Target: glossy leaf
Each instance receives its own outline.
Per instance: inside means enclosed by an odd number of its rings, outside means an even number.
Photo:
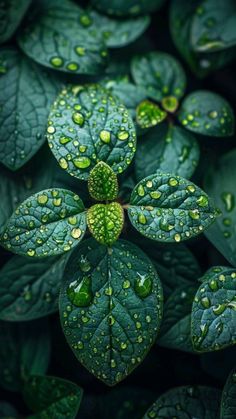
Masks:
[[[25,384],[23,391],[24,398],[28,406],[33,410],[34,414],[28,417],[34,419],[39,419],[43,418],[48,419],[54,418],[63,419],[66,417],[69,419],[74,419],[76,416],[81,402],[83,391],[80,387],[70,381],[62,379],[57,377],[49,376],[31,375]]]
[[[135,171],[137,180],[140,180],[149,175],[159,172],[165,173],[171,170],[172,173],[186,178],[190,178],[194,172],[199,160],[199,155],[200,153],[198,144],[193,135],[180,127],[174,126],[169,126],[165,122],[154,129],[150,130],[145,136],[140,139],[135,158]]]
[[[84,366],[97,377],[109,385],[114,385],[123,379],[140,363],[155,340],[159,328],[162,311],[162,292],[159,278],[151,262],[141,250],[131,243],[120,240],[110,248],[99,245],[92,238],[85,242],[71,255],[66,268],[60,298],[60,312],[62,327],[69,344],[77,357]]]
[[[0,5],[0,43],[6,42],[14,33],[20,23],[30,4],[31,0],[3,0]]]
[[[48,135],[49,144],[53,152],[61,167],[66,170],[72,175],[81,179],[87,180],[91,169],[100,161],[104,161],[117,173],[123,172],[131,162],[134,155],[136,144],[136,134],[132,120],[128,112],[124,106],[116,97],[111,96],[109,91],[98,85],[91,84],[84,87],[80,86],[71,86],[62,91],[54,105],[49,116]]]
[[[136,120],[138,124],[141,128],[149,128],[161,123],[166,117],[167,113],[160,108],[159,106],[152,102],[148,100],[146,100],[141,102],[138,106],[136,110]]]
[[[87,221],[89,229],[95,239],[101,244],[108,245],[112,245],[118,238],[121,233],[123,227],[124,221],[123,207],[117,202],[113,202],[108,204],[96,204],[89,208],[87,212]]]
[[[203,90],[194,92],[187,96],[182,103],[179,115],[179,120],[185,128],[196,133],[205,135],[218,137],[231,136],[234,132],[234,116],[233,111],[229,103],[223,98],[217,94]]]
[[[16,256],[11,259],[4,266],[0,271],[0,319],[8,321],[21,321],[32,320],[37,318],[44,317],[58,310],[58,296],[63,275],[65,264],[68,258],[68,254],[63,256],[55,258],[49,258],[43,261],[37,260],[31,260]]]
[[[235,370],[236,369],[232,370],[227,380],[223,390],[222,395],[221,406],[220,419],[234,419],[236,415],[236,374]]]
[[[21,34],[18,39],[19,45],[26,54],[35,61],[43,65],[57,70],[71,73],[86,74],[96,74],[102,71],[107,62],[107,51],[101,36],[93,24],[93,20],[91,16],[77,5],[68,0],[61,0],[59,4],[57,0],[41,0],[33,12],[35,13],[33,21],[29,23]]]
[[[199,234],[211,225],[217,215],[217,212],[208,196],[197,186],[185,179],[178,176],[173,176],[169,174],[155,174],[147,177],[138,183],[132,193],[128,213],[131,222],[138,231],[145,236],[154,240],[165,242],[178,242],[186,240]]]
[[[236,273],[234,269],[225,267],[217,267],[204,274],[203,281],[197,292],[193,303],[191,321],[191,333],[194,348],[199,352],[218,350],[236,343],[236,332],[235,328],[236,316]]]
[[[11,391],[21,391],[23,382],[27,378],[29,374],[44,374],[46,371],[49,363],[50,353],[50,337],[47,322],[41,320],[32,322],[19,324],[7,322],[0,322],[0,385],[4,388]]]
[[[86,223],[85,208],[79,196],[68,190],[56,188],[41,191],[30,197],[23,202],[12,215],[7,224],[1,238],[2,245],[13,252],[31,257],[43,257],[57,255],[68,251],[79,243],[85,233],[86,227]]]
[[[184,387],[180,387],[174,388],[159,397],[153,405],[148,410],[142,419],[159,418],[159,417],[169,419],[170,417],[183,418],[215,419],[217,416],[220,400],[220,391],[213,388],[201,386],[188,386]]]
[[[26,163],[38,150],[42,145],[45,140],[45,133],[49,108],[57,93],[59,84],[55,76],[49,74],[23,56],[17,49],[11,48],[3,48],[0,52],[1,71],[0,84],[0,106],[1,110],[0,117],[0,161],[7,167],[12,170],[18,169]]]
[[[142,14],[150,12],[155,10],[159,8],[164,2],[164,0],[150,0],[147,2],[144,0],[139,0],[139,3],[135,0],[92,0],[92,4],[99,10],[105,13],[112,15],[122,16]]]
[[[145,88],[148,96],[149,97],[157,101],[161,101],[165,97],[173,96],[180,99],[184,94],[186,83],[186,77],[183,69],[177,60],[168,54],[161,52],[152,52],[145,55],[135,57],[132,62],[131,67],[132,76],[137,84]]]
[[[107,164],[101,161],[91,170],[88,181],[88,186],[89,192],[91,197],[97,200],[112,200],[116,198],[118,193],[118,183],[116,174],[113,171]]]
[[[205,177],[204,184],[206,190],[214,199],[217,206],[222,211],[222,216],[218,218],[213,226],[205,233],[207,237],[212,243],[224,256],[232,265],[236,267],[236,232],[233,227],[236,222],[236,192],[235,188],[236,168],[236,151],[232,150],[232,151],[224,155],[211,167],[209,169]]]

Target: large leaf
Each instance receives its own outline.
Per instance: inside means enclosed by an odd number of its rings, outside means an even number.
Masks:
[[[7,41],[13,34],[17,28],[20,23],[30,4],[31,0],[3,0],[0,4],[0,43]]]
[[[142,419],[158,418],[167,419],[171,418],[186,419],[190,418],[213,419],[217,417],[220,400],[220,391],[209,387],[197,386],[193,387],[188,386],[184,387],[178,387],[170,390],[158,398],[154,404],[150,407]]]
[[[50,357],[50,337],[47,323],[45,320],[19,324],[6,322],[0,322],[0,385],[6,389],[12,391],[21,391],[23,382],[29,374],[44,374],[47,369]]]
[[[190,94],[186,97],[182,103],[179,115],[179,119],[183,126],[187,129],[194,132],[205,135],[218,137],[231,136],[234,132],[234,113],[229,103],[223,98],[217,94],[207,91],[201,90],[203,91],[197,91]]]
[[[68,254],[61,257],[49,258],[45,260],[31,260],[16,256],[6,263],[0,271],[0,319],[8,321],[21,321],[30,320],[46,316],[58,310],[58,297],[65,264],[68,258]]]
[[[32,375],[26,382],[23,391],[24,398],[27,404],[34,413],[35,414],[29,416],[29,418],[36,419],[64,419],[65,417],[69,419],[74,419],[76,416],[81,402],[83,391],[79,386],[69,381],[57,377],[49,376]]]
[[[53,152],[61,167],[66,170],[72,175],[81,179],[87,180],[91,169],[100,161],[104,161],[117,173],[122,173],[131,162],[136,148],[136,135],[132,119],[124,105],[115,97],[111,96],[109,91],[98,85],[91,84],[84,87],[80,86],[70,86],[62,91],[54,105],[49,116],[48,137],[49,144]]]
[[[90,196],[97,200],[103,201],[104,200],[113,200],[117,198],[118,190],[118,183],[116,174],[113,171],[107,164],[101,161],[91,170],[88,181],[88,187]]]
[[[173,96],[180,99],[184,94],[186,83],[186,77],[183,69],[179,62],[173,57],[168,54],[161,52],[152,52],[145,55],[135,57],[132,61],[131,68],[132,75],[137,85],[139,85],[145,88],[148,96],[154,100],[161,101],[165,97]]]
[[[8,249],[18,254],[33,257],[43,257],[57,255],[68,251],[78,244],[83,237],[86,229],[86,218],[84,205],[79,196],[68,190],[57,188],[53,189],[49,189],[39,192],[25,200],[17,209],[13,214],[7,223],[1,238],[2,244]]]
[[[162,311],[162,292],[159,278],[151,262],[141,250],[132,244],[121,240],[117,242],[110,248],[100,245],[92,238],[85,242],[71,255],[66,268],[60,298],[60,311],[62,326],[68,342],[76,356],[85,367],[97,377],[109,385],[114,385],[126,377],[142,360],[155,340],[159,328]],[[86,269],[81,264],[81,260],[86,261]]]
[[[57,80],[54,75],[48,74],[35,64],[30,61],[17,50],[13,48],[3,48],[0,52],[0,60],[5,71],[0,75],[0,106],[1,110],[0,117],[0,161],[6,166],[12,170],[16,170],[22,166],[34,155],[44,142],[49,108],[56,95],[59,85]]]
[[[135,187],[131,195],[130,204],[128,207],[128,214],[131,222],[138,231],[145,236],[154,240],[165,242],[178,242],[186,240],[199,234],[211,225],[217,215],[217,212],[208,196],[198,187],[186,179],[168,174],[155,174],[147,177],[138,183]]]
[[[164,0],[149,0],[148,2],[145,0],[139,0],[138,4],[136,0],[92,0],[92,4],[97,8],[102,11],[108,14],[120,16],[127,15],[134,15],[147,13],[159,8],[163,4]]]
[[[206,175],[204,182],[204,186],[206,190],[214,199],[217,206],[222,211],[222,217],[219,217],[211,228],[205,233],[207,237],[217,248],[232,265],[236,267],[236,187],[235,183],[236,173],[236,150],[234,150],[222,156],[209,170]]]
[[[135,172],[138,181],[149,175],[159,172],[165,173],[171,170],[173,174],[189,178],[191,177],[198,163],[200,153],[198,143],[192,135],[180,127],[174,126],[169,126],[165,122],[154,129],[150,130],[145,136],[140,139],[135,158]]]
[[[93,24],[93,20],[88,13],[72,2],[68,0],[61,0],[59,4],[57,0],[40,0],[37,7],[34,10],[34,20],[28,24],[18,40],[20,46],[25,53],[34,60],[42,65],[66,72],[84,74],[96,74],[101,72],[107,61],[107,51],[101,35],[97,29]]]
[[[235,327],[236,319],[236,273],[234,269],[223,267],[217,267],[212,269],[203,276],[203,283],[199,288],[194,299],[192,308],[191,325],[191,330],[193,345],[195,349],[201,352],[218,350],[236,343],[236,331]]]
[[[220,418],[223,419],[234,419],[236,416],[236,373],[235,369],[233,369],[230,374],[227,380],[222,393],[221,407]]]
[[[107,204],[96,204],[89,208],[87,212],[87,221],[89,229],[93,236],[99,243],[110,246],[116,241],[121,233],[123,227],[124,221],[124,214],[122,206],[118,202],[114,202]]]

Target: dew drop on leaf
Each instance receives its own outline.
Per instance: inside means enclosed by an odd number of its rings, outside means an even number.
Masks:
[[[91,278],[88,276],[84,276],[80,282],[76,280],[70,283],[67,289],[67,295],[72,304],[79,307],[83,307],[88,306],[91,302],[93,297],[91,287]]]

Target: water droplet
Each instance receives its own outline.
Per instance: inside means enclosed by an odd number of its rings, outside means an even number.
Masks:
[[[79,112],[74,112],[72,116],[72,120],[75,121],[73,122],[81,126],[82,127],[84,123],[84,116]]]
[[[219,315],[220,315],[225,311],[226,307],[226,305],[224,304],[218,304],[218,305],[213,307],[213,310],[214,314]]]
[[[217,280],[213,279],[209,282],[209,288],[213,291],[217,291],[219,287],[218,284]]]
[[[207,197],[208,196],[202,195],[197,199],[197,203],[200,207],[204,207],[208,205],[209,203],[209,201]]]
[[[50,63],[55,67],[59,68],[63,66],[64,62],[62,58],[58,56],[54,56],[56,57],[52,57],[50,60]]]
[[[204,308],[209,308],[211,304],[211,303],[208,297],[205,297],[201,298],[201,303]]]
[[[56,130],[55,129],[53,126],[49,126],[47,129],[47,131],[50,135],[51,134],[55,133]]]
[[[128,139],[129,137],[129,133],[126,131],[119,131],[117,135],[118,139],[122,141],[124,141]]]
[[[190,192],[193,193],[195,192],[196,188],[192,185],[188,185],[186,189]]]
[[[111,134],[110,132],[106,130],[102,130],[102,132],[101,130],[99,136],[101,140],[102,141],[107,144],[110,143],[111,138]]]
[[[80,169],[84,169],[89,167],[91,163],[90,159],[87,157],[78,157],[73,160],[73,162],[75,166],[76,167]]]
[[[130,286],[131,285],[129,280],[125,280],[123,283],[122,287],[125,289],[128,289]]]
[[[59,161],[60,167],[64,169],[67,169],[68,168],[68,164],[65,158],[60,158]]]
[[[33,257],[35,254],[35,250],[31,249],[30,248],[27,252],[27,255],[31,257]]]
[[[228,192],[223,192],[221,196],[223,201],[225,205],[225,208],[227,212],[231,212],[234,209],[235,203],[234,195],[233,194]]]
[[[168,183],[169,185],[175,187],[173,186],[177,186],[179,182],[178,181],[177,179],[172,177],[172,178],[169,179]]]
[[[152,279],[150,275],[148,274],[141,274],[137,272],[137,276],[135,280],[134,289],[137,295],[142,298],[146,298],[152,291]]]
[[[67,289],[67,295],[72,304],[79,307],[83,307],[87,306],[91,303],[93,296],[92,297],[91,282],[91,278],[88,276],[84,276],[81,281],[79,279],[72,282],[70,284]]]
[[[138,187],[137,191],[138,195],[142,197],[143,196],[145,195],[145,191],[143,186],[141,183]]]
[[[110,296],[112,295],[113,291],[112,287],[110,285],[109,287],[105,289],[105,295]]]
[[[71,141],[73,139],[69,138],[71,137],[61,136],[59,141],[60,143],[60,144],[64,145]]]
[[[174,235],[174,239],[176,242],[180,242],[181,238],[180,233],[179,235],[178,233]]]
[[[208,116],[212,119],[216,119],[218,116],[218,112],[216,111],[210,111],[208,114]]]
[[[150,192],[150,194],[151,198],[155,199],[159,199],[161,197],[162,193],[159,191],[154,191]]]
[[[144,214],[140,214],[138,217],[138,222],[141,224],[146,224],[147,220],[145,215]]]
[[[82,255],[79,261],[79,266],[82,271],[83,272],[87,272],[91,270],[91,265],[87,258],[86,257]]]
[[[200,214],[198,210],[196,209],[192,210],[191,209],[188,213],[191,219],[192,218],[194,220],[196,220],[200,218]]]
[[[46,204],[48,200],[48,196],[45,194],[40,194],[39,196],[38,194],[37,200],[38,204],[43,205],[45,205]]]
[[[75,239],[81,238],[80,237],[82,233],[81,229],[79,228],[73,228],[71,232],[71,236]]]
[[[78,46],[76,47],[75,48],[75,52],[80,56],[84,56],[86,51],[84,47]]]
[[[80,20],[79,18],[81,24],[85,27],[87,27],[91,25],[92,24],[92,20],[90,16],[86,14],[84,14],[80,16]]]
[[[79,66],[76,62],[72,62],[70,63],[66,66],[68,70],[73,71],[77,71],[79,67]]]

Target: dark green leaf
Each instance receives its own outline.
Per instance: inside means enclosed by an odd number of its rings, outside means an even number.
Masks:
[[[87,212],[87,221],[89,229],[92,234],[97,241],[102,244],[111,246],[118,238],[121,233],[123,227],[124,221],[124,215],[122,206],[118,202],[113,202],[108,204],[96,204],[89,208]]]
[[[165,0],[149,0],[148,2],[145,0],[138,0],[138,4],[136,0],[92,0],[92,4],[99,10],[108,14],[113,15],[122,16],[142,14],[150,12],[155,10],[161,7]]]
[[[236,415],[236,373],[235,368],[230,374],[224,387],[222,395],[221,406],[220,419],[235,419]]]
[[[40,0],[38,8],[35,8],[35,20],[28,25],[18,39],[20,46],[25,53],[34,60],[42,65],[66,72],[82,74],[96,74],[102,71],[107,61],[107,51],[101,35],[97,29],[93,24],[93,20],[90,15],[74,3],[67,0],[61,0],[59,4],[57,0]]]
[[[180,127],[174,126],[170,126],[166,123],[164,123],[154,129],[149,131],[143,138],[139,140],[139,146],[137,149],[135,160],[135,172],[138,181],[149,175],[159,172],[167,173],[170,169],[173,174],[189,178],[191,177],[198,163],[200,153],[198,144],[193,135]]]
[[[119,240],[111,249],[97,244],[96,240],[90,239],[83,243],[71,256],[67,265],[60,297],[60,311],[62,326],[68,342],[78,359],[97,377],[109,385],[114,385],[123,379],[140,363],[155,340],[159,328],[162,311],[162,292],[159,278],[150,261],[142,251],[131,243]]]
[[[17,209],[13,214],[7,223],[1,238],[2,244],[8,249],[18,254],[33,257],[43,257],[57,255],[70,250],[82,239],[86,229],[86,217],[84,205],[79,196],[68,190],[56,188],[41,191],[25,200]]]
[[[128,112],[124,106],[118,99],[110,95],[109,91],[98,85],[91,84],[84,87],[80,86],[70,86],[62,91],[54,105],[49,116],[48,137],[49,144],[53,152],[61,167],[66,170],[72,175],[81,179],[88,180],[90,170],[100,161],[104,161],[117,173],[123,172],[131,162],[136,148],[136,134],[132,120]]]
[[[217,417],[220,400],[220,391],[209,387],[197,386],[193,387],[188,386],[184,387],[178,387],[170,390],[158,398],[156,402],[150,407],[143,419],[157,418],[166,419],[174,418],[183,419],[195,418],[198,419],[214,419]]]
[[[21,391],[23,380],[25,380],[29,374],[45,373],[48,366],[50,355],[50,343],[48,325],[46,321],[41,320],[32,322],[19,324],[7,322],[0,322],[0,383],[3,388],[12,391]]]
[[[193,345],[196,350],[201,352],[218,350],[236,343],[236,332],[235,328],[236,318],[236,273],[234,269],[223,267],[216,267],[205,274],[202,279],[203,281],[197,292],[193,303],[191,323],[191,332]]]
[[[63,256],[55,258],[50,258],[42,261],[38,260],[31,260],[16,256],[12,258],[9,262],[4,265],[0,272],[0,319],[8,321],[20,321],[31,320],[46,316],[58,310],[58,297],[65,264],[68,258],[68,254]]]
[[[1,419],[15,419],[19,417],[17,412],[15,408],[10,404],[8,402],[0,401],[0,415]]]
[[[186,83],[186,77],[183,68],[176,59],[168,54],[161,52],[152,52],[145,55],[135,57],[132,62],[131,67],[132,76],[137,84],[145,88],[148,96],[149,97],[155,100],[160,101],[165,97],[173,96],[180,99],[184,94]]]
[[[217,94],[207,91],[197,91],[190,94],[185,98],[181,106],[179,115],[179,119],[183,126],[187,129],[194,132],[205,135],[218,137],[231,136],[234,132],[234,116],[233,111],[229,103],[223,98]]]
[[[16,170],[25,164],[37,151],[41,146],[45,140],[45,133],[49,108],[56,95],[59,85],[54,75],[49,74],[23,56],[19,51],[13,48],[5,48],[0,51],[0,59],[3,71],[0,77],[0,106],[1,110],[0,117],[0,161],[6,166],[12,170]]]
[[[130,220],[133,225],[141,234],[154,240],[165,242],[178,242],[186,240],[199,234],[205,229],[209,227],[217,216],[217,212],[208,196],[198,187],[186,179],[168,174],[155,174],[147,177],[138,183],[132,193],[128,213]]]
[[[112,200],[116,198],[118,193],[118,183],[116,174],[113,171],[107,164],[101,161],[91,170],[88,181],[88,187],[91,197],[97,200]]]
[[[74,419],[76,416],[81,402],[83,391],[79,386],[69,381],[57,377],[49,376],[31,375],[25,384],[23,391],[24,398],[27,404],[35,413],[29,416],[30,419],[64,419],[65,417],[69,419]]]
[[[215,223],[206,233],[207,238],[209,239],[232,265],[236,267],[236,232],[233,227],[236,223],[236,191],[235,187],[236,171],[236,151],[234,150],[222,156],[209,170],[205,177],[204,184],[206,190],[214,199],[217,206],[222,211],[222,217],[217,218]]]
[[[0,4],[0,43],[7,41],[14,33],[20,23],[30,4],[31,0],[2,0]]]
[[[138,124],[141,128],[149,128],[161,123],[167,116],[167,113],[161,109],[158,105],[148,100],[143,100],[138,106],[136,110],[136,120]]]

